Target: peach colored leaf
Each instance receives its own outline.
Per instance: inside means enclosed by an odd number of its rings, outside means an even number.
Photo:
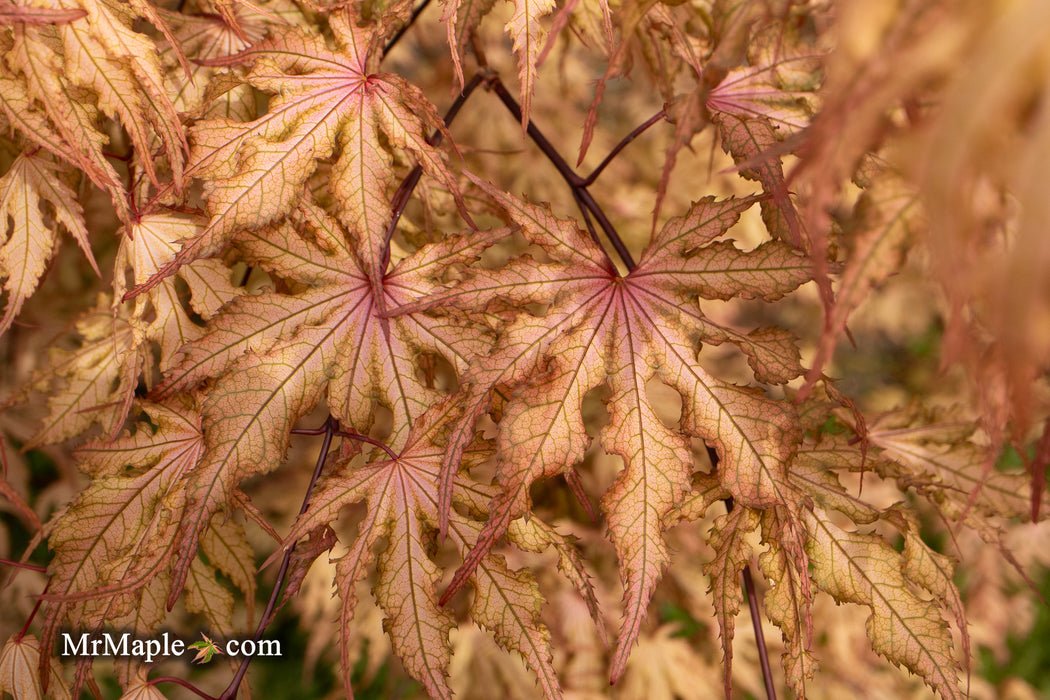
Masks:
[[[90,98],[89,92],[71,83],[64,75],[62,50],[57,38],[32,27],[19,27],[14,31],[14,45],[9,55],[10,70],[0,62],[0,104],[11,121],[28,139],[81,170],[99,187],[108,193],[120,218],[126,221],[130,215],[126,193],[118,175],[102,153],[108,139],[100,130],[100,113]]]
[[[394,146],[411,152],[425,171],[458,196],[458,187],[443,153],[427,143],[425,129],[444,127],[436,111],[419,90],[397,75],[366,72],[377,49],[375,30],[350,26],[342,13],[332,17],[332,26],[345,48],[332,52],[321,39],[294,27],[241,53],[237,60],[256,60],[247,80],[253,87],[275,94],[264,117],[243,124],[224,117],[204,120],[193,127],[190,173],[206,181],[208,224],[193,240],[187,241],[174,260],[129,295],[144,292],[187,262],[217,252],[239,229],[258,229],[286,215],[303,196],[303,185],[316,168],[316,162],[338,152],[329,189],[340,202],[340,217],[361,243],[360,254],[368,278],[376,282],[382,277],[386,226],[391,214],[387,189],[392,168],[392,155],[380,142],[380,133]]]
[[[720,112],[712,115],[712,119],[718,128],[723,149],[733,157],[743,177],[759,182],[772,199],[763,204],[763,218],[767,229],[773,236],[790,243],[801,250],[805,241],[796,207],[789,194],[778,150],[782,150],[776,125],[765,117],[741,117],[729,112]]]
[[[70,0],[73,7],[86,11],[86,18],[57,26],[63,57],[62,77],[73,84],[89,89],[97,95],[99,110],[118,119],[128,133],[138,155],[137,159],[154,185],[160,183],[153,156],[154,139],[158,140],[177,187],[181,186],[184,159],[187,146],[181,120],[166,90],[156,46],[148,36],[134,30],[132,26],[143,10],[134,3],[120,3],[109,0]]]
[[[289,223],[239,235],[237,243],[245,257],[302,290],[294,296],[272,292],[236,299],[211,320],[207,334],[183,347],[174,367],[157,393],[164,394],[213,378],[203,403],[204,457],[186,480],[189,503],[182,521],[175,578],[169,600],[174,601],[204,529],[213,514],[233,497],[233,491],[243,478],[277,468],[284,456],[293,424],[316,405],[326,391],[329,410],[345,425],[367,435],[377,403],[393,411],[393,432],[387,440],[396,447],[403,445],[413,420],[422,414],[436,397],[415,372],[416,358],[424,352],[444,356],[458,372],[466,369],[467,357],[488,348],[484,333],[465,332],[474,326],[455,310],[440,315],[408,314],[392,319],[381,316],[382,307],[397,306],[434,286],[446,265],[470,258],[491,242],[491,235],[453,237],[400,261],[383,279],[380,288],[374,287],[357,252],[356,238],[318,206],[305,201],[292,215],[299,233]]]
[[[461,87],[465,83],[462,68],[462,57],[467,48],[483,17],[489,13],[495,5],[495,0],[441,0],[444,8],[441,20],[446,24],[447,40],[450,48],[456,77]]]
[[[243,291],[230,282],[231,272],[221,261],[206,259],[192,262],[179,270],[190,291],[189,306],[184,303],[174,278],[166,279],[145,297],[135,299],[133,316],[144,319],[147,337],[160,345],[160,370],[168,370],[177,350],[186,343],[199,337],[204,329],[191,319],[191,310],[206,320],[214,316],[220,308]],[[133,223],[125,227],[115,265],[114,292],[119,298],[125,292],[127,278],[134,284],[144,282],[175,258],[180,241],[194,237],[201,230],[201,223],[193,218],[172,213],[142,215]]]
[[[80,347],[71,350],[58,348],[51,349],[48,368],[34,377],[33,386],[39,389],[49,389],[48,414],[39,430],[27,443],[27,447],[60,441],[81,433],[94,423],[100,423],[107,435],[117,435],[130,409],[139,377],[150,360],[150,350],[142,329],[135,320],[126,316],[121,306],[114,315],[107,298],[100,296],[97,307],[83,315],[75,326],[81,341]]]
[[[902,485],[914,484],[941,494],[937,500],[952,500],[960,510],[971,507],[986,515],[1023,519],[1030,516],[1031,505],[1028,487],[1028,478],[1024,471],[1011,472],[995,469],[987,471],[987,447],[967,439],[974,428],[970,422],[944,420],[925,424],[906,409],[881,416],[872,424],[868,436],[871,443],[879,448],[882,455],[893,462],[885,475],[903,480]],[[1050,514],[1050,506],[1044,503],[1041,509],[1042,518]]]
[[[133,610],[153,609],[151,615],[163,610],[162,601],[155,598],[148,585],[159,577],[163,580],[173,557],[179,516],[185,499],[181,481],[199,461],[204,445],[198,408],[185,398],[161,404],[145,403],[140,405],[150,420],[138,423],[134,432],[113,441],[95,439],[77,450],[81,468],[92,477],[92,483],[75,500],[48,523],[49,545],[55,554],[48,568],[54,580],[48,597],[54,601],[47,611],[48,640],[64,620],[84,626],[100,625]]]
[[[9,693],[18,700],[43,700],[44,695],[38,670],[40,663],[40,642],[32,635],[21,636],[17,632],[7,639],[0,653],[0,696]],[[68,687],[54,664],[50,666],[48,696],[58,700],[70,700],[71,696]]]
[[[922,583],[905,577],[906,562],[881,536],[841,530],[818,510],[802,514],[810,538],[806,548],[812,568],[813,581],[821,589],[832,595],[839,602],[850,602],[868,606],[871,611],[867,624],[867,632],[874,649],[891,661],[916,673],[944,698],[961,698],[965,696],[959,686],[958,664],[953,653],[951,634],[937,603],[918,596],[912,587]]]
[[[806,682],[812,679],[817,665],[808,647],[806,588],[792,559],[777,543],[771,542],[768,550],[759,555],[758,564],[768,583],[763,599],[763,612],[781,631],[785,649],[782,655],[782,663],[786,678],[798,697],[805,697]]]
[[[556,0],[510,0],[514,6],[511,17],[504,29],[513,41],[513,49],[518,59],[518,72],[520,84],[521,120],[523,132],[528,125],[540,54],[546,42],[547,31],[540,23],[540,19],[551,13],[556,5]],[[447,37],[452,54],[455,73],[461,87],[464,81],[462,69],[462,56],[471,34],[475,31],[481,20],[494,6],[494,0],[445,0],[442,21],[446,23]]]
[[[196,59],[189,64],[189,72],[185,72],[170,41],[162,49],[160,56],[172,88],[172,102],[179,111],[194,114],[207,110],[207,116],[228,118],[239,121],[250,121],[255,115],[255,103],[250,86],[240,82],[213,100],[209,100],[210,81],[219,71],[210,61],[233,55],[264,39],[269,23],[264,15],[243,11],[237,5],[224,14],[192,15],[162,11],[161,14],[171,26],[178,49]]]
[[[188,611],[201,614],[208,623],[208,628],[216,631],[225,636],[229,636],[233,630],[233,621],[234,599],[232,593],[216,579],[216,569],[199,558],[192,559],[186,581],[184,602]]]
[[[582,459],[589,441],[581,415],[582,396],[605,381],[611,387],[610,420],[599,436],[606,450],[622,457],[626,466],[602,500],[625,586],[625,616],[612,666],[613,680],[622,674],[652,593],[669,558],[662,534],[689,490],[692,468],[689,438],[707,439],[719,451],[721,484],[744,507],[762,509],[797,502],[784,474],[799,436],[790,406],[764,398],[759,392],[718,381],[699,365],[696,356],[703,338],[692,318],[696,295],[718,298],[739,295],[776,300],[809,277],[807,260],[780,242],[771,242],[745,253],[727,242],[715,242],[755,200],[703,200],[659,232],[637,268],[621,278],[598,246],[572,223],[554,218],[549,209],[521,202],[476,180],[496,200],[529,242],[539,246],[554,261],[537,272],[530,258],[515,259],[494,275],[479,270],[439,297],[442,303],[477,309],[506,299],[551,304],[543,316],[520,313],[502,334],[492,354],[476,359],[465,376],[464,415],[452,429],[442,472],[442,517],[446,519],[449,485],[457,472],[460,452],[470,442],[475,422],[490,406],[494,389],[511,390],[500,423],[497,480],[501,491],[489,506],[489,521],[441,600],[446,601],[467,579],[511,521],[529,512],[528,490],[535,480],[560,474]],[[676,389],[684,400],[682,425],[669,428],[659,420],[647,396],[645,385],[656,376]]]
[[[922,227],[920,208],[916,195],[890,171],[882,169],[870,173],[865,190],[855,206],[853,219],[857,228],[850,236],[852,245],[838,283],[835,302],[825,326],[812,363],[807,375],[807,384],[813,384],[819,379],[823,368],[830,360],[838,341],[845,332],[849,315],[868,295],[872,290],[898,271],[904,260],[906,248],[914,232]]]
[[[134,677],[124,686],[123,691],[124,691],[119,700],[166,700],[162,692],[154,685],[149,685],[147,670],[141,667],[136,670]]]

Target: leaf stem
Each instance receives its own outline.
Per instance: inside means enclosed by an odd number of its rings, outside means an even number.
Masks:
[[[27,633],[29,628],[43,601],[43,597],[37,597],[34,607],[19,634],[16,641],[20,642]],[[42,593],[46,594],[51,582],[49,579]]]
[[[383,442],[362,434],[354,432],[343,431],[339,430],[334,433],[339,436],[374,445],[381,448],[390,456],[392,460],[397,460],[399,455]]]
[[[0,564],[3,564],[18,568],[40,572],[46,572],[46,567],[22,563],[6,559],[0,558]]]
[[[145,685],[152,686],[163,682],[174,683],[187,689],[205,700],[218,700],[218,699],[206,693],[187,681],[176,677],[164,676],[149,680]]]
[[[572,189],[575,199],[592,214],[628,271],[635,270],[636,264],[632,255],[604,212],[586,188],[589,182],[577,174],[540,130],[535,125],[534,120],[530,120],[526,130],[528,135],[554,166]],[[493,77],[487,83],[515,118],[521,122],[521,108],[517,101],[506,89],[499,77]]]
[[[270,623],[286,577],[295,548],[294,542],[285,552],[265,610],[260,619],[253,637],[253,641],[259,641],[266,627]],[[311,480],[304,496],[298,515],[302,517],[309,505],[310,497],[323,469],[334,435],[340,432],[337,419],[329,415],[323,427],[324,438]],[[252,657],[246,656],[242,661],[229,685],[217,700],[232,700],[236,695]]]

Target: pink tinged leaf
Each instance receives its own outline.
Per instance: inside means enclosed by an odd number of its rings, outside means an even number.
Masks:
[[[611,419],[600,435],[604,449],[624,459],[624,469],[602,500],[602,506],[609,519],[609,535],[617,551],[624,588],[624,617],[611,667],[611,680],[614,684],[622,675],[638,635],[648,604],[670,557],[662,535],[670,513],[688,493],[692,471],[692,459],[687,439],[663,425],[646,398],[645,384],[654,374],[644,346],[646,319],[633,304],[621,299],[617,312],[624,331],[615,338],[607,362],[610,366],[613,397],[609,405]]]
[[[867,606],[871,611],[867,624],[867,632],[875,651],[917,674],[945,699],[964,698],[959,685],[958,664],[952,650],[951,634],[936,602],[923,599],[914,592],[906,579],[902,559],[879,535],[843,531],[818,512],[803,514],[809,538],[806,548],[811,563],[814,583],[840,602],[851,602]]]
[[[292,339],[281,343],[265,357],[249,356],[237,369],[219,380],[204,405],[205,454],[187,481],[187,505],[180,529],[175,573],[168,599],[169,610],[180,593],[191,563],[196,556],[197,544],[213,514],[229,500],[240,481],[251,475],[270,471],[278,466],[288,445],[289,431],[303,414],[314,406],[320,397],[327,358],[333,357],[337,330],[321,326],[303,330]]]
[[[522,129],[526,130],[531,112],[532,97],[535,87],[535,82],[538,68],[537,64],[544,42],[545,33],[539,23],[539,19],[552,11],[555,6],[555,0],[513,0],[514,4],[513,14],[505,29],[513,40],[513,47],[518,56],[519,78],[521,83]]]

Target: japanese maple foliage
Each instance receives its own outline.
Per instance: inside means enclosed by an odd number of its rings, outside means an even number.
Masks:
[[[800,697],[821,686],[821,600],[858,606],[872,650],[947,699],[967,696],[972,649],[954,555],[934,546],[921,525],[935,516],[974,535],[1020,572],[1003,524],[1048,516],[1042,493],[1050,450],[1045,351],[1038,341],[1046,304],[1026,301],[1009,333],[988,315],[1009,270],[1034,285],[1022,254],[1050,263],[1033,232],[1046,213],[1031,188],[965,154],[966,197],[957,241],[926,214],[945,211],[945,192],[929,175],[945,158],[943,128],[992,138],[942,110],[958,88],[950,68],[972,38],[984,57],[1024,39],[1008,60],[1027,75],[1050,75],[1035,0],[984,10],[908,0],[878,12],[859,2],[515,0],[502,15],[492,0],[336,2],[277,0],[0,0],[0,267],[3,341],[41,347],[35,327],[55,267],[79,266],[96,278],[56,348],[5,385],[3,439],[26,451],[64,442],[87,481],[53,513],[9,484],[6,457],[0,491],[32,536],[20,566],[47,574],[39,605],[2,650],[0,689],[25,698],[69,691],[54,651],[60,631],[189,629],[206,663],[227,637],[263,637],[280,607],[305,600],[309,577],[332,561],[342,682],[349,696],[364,659],[361,585],[369,585],[393,654],[429,697],[453,698],[458,663],[483,663],[472,629],[523,662],[518,692],[552,699],[599,692],[638,693],[637,662],[677,643],[654,619],[673,588],[717,623],[706,643],[721,651],[720,688],[734,693],[734,640],[745,592],[767,694],[780,682]],[[934,264],[950,308],[947,350],[981,380],[977,414],[913,403],[877,414],[827,376],[856,311],[899,271],[918,243],[952,247],[978,281],[974,293]],[[1043,154],[1050,141],[1050,92],[1011,81],[1002,96],[1018,129],[1009,136]],[[125,697],[159,697],[158,682],[189,684],[131,658],[116,668]],[[662,128],[662,151],[645,176],[643,214],[621,168]],[[578,165],[603,142],[610,153],[584,177],[559,152],[557,130],[580,136]],[[819,308],[824,325],[797,333],[775,316],[789,304]],[[630,131],[609,116],[627,110],[628,93],[656,114]],[[700,173],[679,163],[702,138],[721,165]],[[71,687],[98,689],[91,658],[79,658]],[[1008,256],[982,276],[971,269],[977,248]],[[319,452],[305,462],[289,448],[304,435],[322,436]],[[242,659],[220,697],[238,696],[250,659]],[[1003,446],[1013,445],[1025,471],[996,468]],[[934,49],[916,37],[951,15]],[[62,229],[82,252],[74,263],[58,252]],[[563,194],[551,204],[525,187],[550,191],[552,171]],[[558,90],[577,121],[554,118]],[[769,671],[766,644],[781,649],[781,671]],[[473,114],[474,131],[455,131],[460,114]],[[19,416],[27,405],[40,410],[33,428]],[[601,673],[579,677],[586,653]],[[493,146],[490,139],[515,138],[518,150]],[[762,641],[763,618],[782,639]],[[684,562],[678,544],[704,552]],[[289,505],[287,483],[304,486]],[[256,591],[271,591],[258,615]],[[455,96],[444,118],[436,105]]]

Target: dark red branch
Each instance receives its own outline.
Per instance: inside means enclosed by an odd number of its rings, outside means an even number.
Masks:
[[[661,110],[651,117],[645,122],[633,130],[618,143],[583,182],[583,186],[588,186],[593,183],[602,172],[616,157],[623,149],[653,125],[666,117],[666,110]]]
[[[407,32],[415,23],[419,17],[429,4],[431,0],[424,0],[421,4],[415,8],[409,19],[386,44],[382,52],[382,56],[385,57],[403,37]]]
[[[165,676],[149,680],[146,685],[151,686],[161,683],[174,683],[187,689],[205,700],[218,700],[218,698],[211,696],[185,680],[175,677]]]
[[[776,691],[774,686],[770,664],[761,621],[762,619],[759,604],[751,571],[749,566],[745,566],[742,573],[751,618],[760,660],[766,693],[768,700],[776,700]]]
[[[525,131],[541,151],[558,171],[573,191],[574,197],[595,219],[617,254],[629,271],[635,268],[636,264],[630,252],[602,209],[587,190],[588,181],[578,175],[534,123],[531,119]],[[491,88],[515,118],[521,122],[521,108],[517,101],[506,89],[497,76],[487,81]]]

